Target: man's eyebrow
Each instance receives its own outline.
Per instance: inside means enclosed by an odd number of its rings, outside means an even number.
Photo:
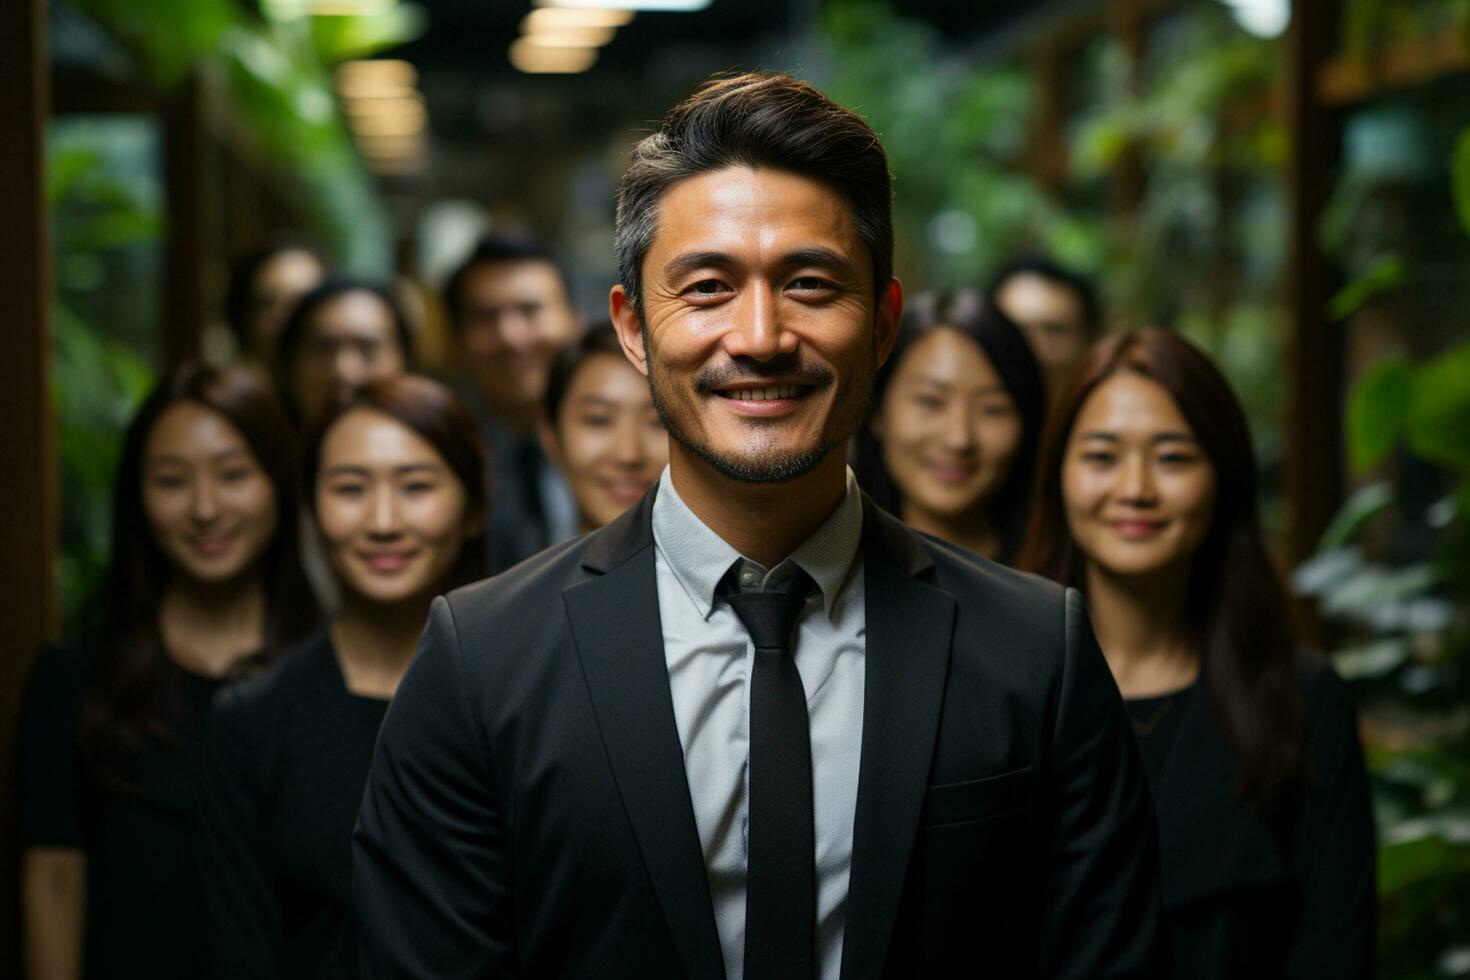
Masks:
[[[675,280],[703,268],[714,268],[727,269],[735,264],[733,259],[729,254],[716,251],[694,251],[683,253],[670,260],[663,268],[663,276],[669,280]]]
[[[814,246],[795,250],[785,255],[781,261],[782,265],[793,268],[807,266],[828,269],[842,275],[851,275],[854,267],[852,261],[837,250],[822,246]]]

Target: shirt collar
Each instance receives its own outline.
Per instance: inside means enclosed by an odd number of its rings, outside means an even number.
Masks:
[[[712,613],[716,587],[734,562],[744,557],[701,521],[681,498],[673,486],[668,466],[661,477],[651,519],[655,545],[664,556],[682,587],[706,619]],[[778,572],[788,561],[796,564],[814,580],[822,594],[824,607],[829,619],[853,565],[861,542],[863,522],[862,498],[851,468],[846,471],[846,488],[842,501],[821,526],[772,572]],[[765,568],[749,559],[743,559],[759,568]]]

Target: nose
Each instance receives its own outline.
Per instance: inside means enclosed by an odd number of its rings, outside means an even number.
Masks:
[[[400,530],[399,521],[397,493],[392,488],[378,488],[374,494],[370,516],[369,532],[376,537],[392,537]]]
[[[636,468],[644,462],[644,444],[642,436],[641,427],[636,420],[628,420],[618,426],[613,447],[614,460],[623,467]]]
[[[955,453],[968,453],[973,451],[976,445],[975,428],[971,413],[963,404],[956,400],[944,417],[943,440],[945,448]]]
[[[725,352],[734,358],[745,357],[760,361],[765,361],[794,353],[798,346],[798,337],[783,328],[779,302],[768,284],[759,283],[746,288],[732,306],[733,325],[724,338]]]
[[[194,490],[191,515],[194,521],[199,524],[207,524],[213,521],[218,515],[219,511],[217,491],[213,480],[206,477],[201,477],[194,482]]]
[[[1120,491],[1121,500],[1136,506],[1150,506],[1156,502],[1156,492],[1152,467],[1148,459],[1142,454],[1129,454],[1125,460]]]
[[[521,311],[512,309],[502,313],[499,323],[499,334],[504,346],[508,347],[518,353],[525,353],[534,347],[540,336],[532,317]]]
[[[338,381],[345,386],[357,386],[368,380],[368,363],[362,352],[351,345],[343,345],[338,348],[334,360],[334,372]]]

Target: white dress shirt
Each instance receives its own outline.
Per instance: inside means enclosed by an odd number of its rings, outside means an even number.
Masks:
[[[654,502],[652,518],[659,606],[674,712],[728,980],[742,980],[745,936],[748,801],[749,717],[748,681],[754,656],[749,636],[729,604],[715,601],[716,585],[738,560],[742,590],[753,590],[790,579],[798,565],[819,587],[798,620],[794,659],[806,693],[812,755],[817,915],[816,934],[818,971],[822,980],[837,980],[840,971],[861,750],[865,677],[865,606],[860,543],[863,523],[862,500],[850,469],[845,496],[833,514],[788,558],[771,570],[743,557],[698,518],[678,496],[666,467]]]

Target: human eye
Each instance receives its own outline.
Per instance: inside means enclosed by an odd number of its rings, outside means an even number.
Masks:
[[[1084,449],[1080,454],[1080,458],[1085,462],[1099,466],[1110,465],[1116,461],[1116,454],[1111,451],[1103,449]]]
[[[235,465],[227,467],[220,471],[220,479],[227,483],[238,484],[250,478],[255,471],[247,465]]]
[[[683,291],[685,296],[697,302],[708,302],[720,300],[734,292],[727,284],[720,280],[712,278],[698,280],[691,284]]]
[[[794,292],[806,294],[826,294],[835,289],[834,284],[823,278],[813,275],[805,275],[792,280],[788,288]]]
[[[1160,454],[1157,458],[1159,463],[1172,466],[1184,466],[1194,463],[1198,458],[1196,454],[1186,451],[1172,451]]]
[[[351,499],[361,497],[366,491],[366,486],[362,481],[353,479],[339,480],[328,483],[328,492],[335,496]]]
[[[578,421],[582,426],[592,428],[606,428],[611,426],[614,420],[611,415],[604,413],[585,413],[579,416]]]
[[[981,415],[990,418],[1008,418],[1013,416],[1017,410],[1010,402],[1001,400],[983,403],[981,407]]]
[[[186,479],[182,474],[174,472],[162,472],[153,474],[150,479],[150,483],[156,488],[164,490],[181,489],[186,483]]]
[[[936,395],[928,392],[915,392],[911,397],[911,401],[914,405],[927,411],[939,411],[944,407],[944,403],[942,399]]]

